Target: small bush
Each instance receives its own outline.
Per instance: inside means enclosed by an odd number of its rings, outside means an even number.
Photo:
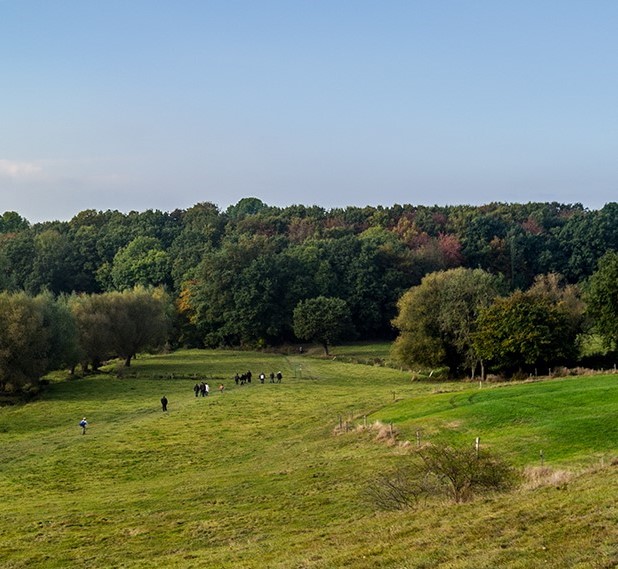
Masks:
[[[399,510],[413,508],[422,500],[436,493],[435,481],[422,470],[419,462],[400,467],[390,472],[378,475],[369,485],[366,490],[365,496],[373,506],[385,510]]]
[[[435,444],[426,446],[416,451],[424,464],[425,472],[429,475],[435,476],[443,490],[455,503],[468,501],[476,494],[492,491],[505,491],[514,487],[519,481],[519,475],[517,471],[501,458],[492,455],[485,451],[477,452],[472,446],[456,447],[443,444]]]
[[[401,509],[413,507],[422,499],[433,497],[446,497],[456,503],[469,501],[476,495],[492,492],[506,491],[515,487],[520,481],[520,473],[502,459],[485,452],[477,454],[475,449],[470,447],[455,447],[442,444],[432,444],[419,449],[412,454],[409,463],[392,471],[378,476],[366,490],[366,494],[374,505],[382,509]]]

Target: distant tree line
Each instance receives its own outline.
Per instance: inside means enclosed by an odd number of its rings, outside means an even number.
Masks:
[[[352,207],[327,210],[317,206],[272,207],[255,198],[245,198],[223,211],[211,203],[200,203],[186,210],[129,212],[85,210],[66,222],[54,221],[32,224],[13,211],[0,215],[0,291],[36,298],[43,294],[95,299],[93,295],[120,293],[141,287],[162,287],[172,300],[176,311],[170,341],[173,346],[236,346],[259,347],[310,338],[327,346],[330,340],[313,316],[321,311],[303,309],[307,302],[334,303],[344,316],[345,326],[333,332],[332,338],[394,339],[403,325],[401,298],[414,287],[437,286],[458,307],[475,305],[473,309],[435,310],[440,322],[424,321],[428,329],[438,326],[439,334],[428,332],[425,346],[414,346],[412,353],[432,354],[423,361],[445,362],[451,370],[512,367],[504,347],[499,352],[482,339],[483,326],[512,317],[525,308],[532,319],[550,318],[552,331],[562,320],[562,301],[545,300],[543,317],[530,289],[541,275],[555,274],[562,287],[582,287],[595,272],[603,255],[618,249],[618,204],[612,202],[599,210],[587,210],[580,204],[539,203],[517,204],[495,203],[483,206],[430,206]],[[467,270],[454,290],[439,275],[454,269]],[[525,367],[542,360],[529,356]],[[540,347],[542,354],[549,354],[547,345]],[[115,348],[116,355],[129,358]]]

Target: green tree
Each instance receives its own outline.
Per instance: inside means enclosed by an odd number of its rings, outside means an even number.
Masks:
[[[0,236],[0,253],[1,263],[5,269],[3,276],[4,285],[6,289],[11,291],[24,290],[32,277],[33,273],[33,264],[36,253],[34,238],[33,234],[29,229],[15,234],[8,234]]]
[[[346,338],[351,338],[354,332],[349,309],[345,301],[339,298],[321,296],[316,298],[301,301],[294,310],[293,319],[294,333],[300,340],[310,340],[318,342],[323,346],[325,354],[329,355],[328,346]]]
[[[171,304],[169,298],[162,288],[147,288],[139,286],[131,290],[115,291],[98,295],[73,295],[68,302],[76,321],[79,334],[79,340],[86,369],[89,364],[96,370],[103,361],[111,357],[119,357],[124,360],[125,366],[129,367],[132,358],[140,351],[157,348],[165,344],[168,339],[171,321]]]
[[[195,276],[195,270],[207,252],[219,247],[225,228],[226,216],[220,213],[217,207],[210,203],[200,203],[181,213],[179,219],[182,229],[170,247],[167,251],[172,261],[171,273],[176,291],[180,291],[185,281]]]
[[[587,311],[593,322],[595,328],[607,347],[614,350],[618,348],[618,253],[609,250],[598,262],[598,267],[589,280],[585,296]]]
[[[490,306],[480,311],[474,342],[475,349],[484,360],[489,362],[494,370],[507,373],[526,371],[568,363],[576,352],[577,329],[572,326],[571,316],[566,308],[552,301],[549,297],[532,292],[517,291],[505,298],[497,298]]]
[[[107,296],[103,294],[75,294],[68,297],[67,304],[72,313],[77,327],[82,367],[86,371],[90,365],[96,372],[101,363],[113,355],[112,340],[112,329],[110,321],[111,314],[108,308]]]
[[[393,323],[400,331],[393,347],[393,356],[404,365],[447,366],[454,376],[463,366],[474,371],[480,361],[473,342],[478,314],[482,307],[488,305],[498,293],[501,287],[500,279],[480,269],[470,269],[458,268],[426,275],[420,285],[412,288],[402,296],[398,304],[399,312]]]
[[[48,368],[52,370],[68,368],[72,371],[80,361],[81,355],[77,325],[69,306],[67,296],[62,296],[55,299],[51,293],[47,292],[40,295],[44,313],[44,321],[50,332],[48,344]]]
[[[292,300],[296,294],[295,275],[298,271],[294,267],[295,260],[285,254],[285,240],[281,238],[269,239],[262,235],[250,236],[242,235],[237,239],[227,239],[220,250],[211,250],[205,255],[196,272],[196,278],[188,282],[182,293],[186,313],[198,329],[207,346],[250,344],[279,341],[287,336],[291,338],[291,316],[293,308]]]
[[[35,387],[43,374],[62,365],[73,365],[76,354],[74,322],[63,305],[57,303],[49,293],[33,297],[23,293],[0,293],[0,390],[17,390],[29,387]]]
[[[28,229],[30,225],[28,221],[17,213],[13,211],[5,211],[0,218],[0,233],[14,233]]]
[[[237,204],[228,206],[226,213],[231,219],[239,219],[263,212],[269,209],[269,206],[259,199],[254,197],[248,197],[246,198],[242,198]]]
[[[111,342],[111,347],[115,355],[124,359],[124,365],[129,368],[131,360],[138,352],[162,347],[168,341],[170,326],[170,302],[169,298],[162,288],[150,289],[138,286],[132,290],[107,293],[107,308],[109,312],[109,319]]]
[[[115,256],[110,271],[110,278],[116,290],[130,289],[138,285],[149,286],[156,286],[170,283],[170,273],[171,265],[169,256],[162,248],[160,243],[156,238],[141,236],[131,241],[127,246],[119,250]]]
[[[47,289],[55,294],[70,291],[72,270],[70,265],[71,257],[71,248],[67,236],[56,229],[45,229],[34,238],[35,250],[31,275],[26,284],[26,289],[34,295]]]

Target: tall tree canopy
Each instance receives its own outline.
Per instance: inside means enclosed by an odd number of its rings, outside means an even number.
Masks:
[[[587,310],[595,324],[595,328],[607,347],[614,350],[618,349],[618,253],[609,250],[599,261],[597,271],[590,277],[586,293]]]
[[[528,372],[566,364],[573,360],[577,352],[576,339],[581,329],[575,312],[563,299],[543,290],[543,285],[539,285],[526,292],[517,291],[506,297],[497,299],[489,306],[480,311],[474,341],[474,346],[478,354],[496,371],[510,373],[521,371]]]
[[[129,212],[84,210],[68,222],[52,221],[32,225],[12,211],[0,216],[0,291],[51,292],[56,295],[130,289],[136,285],[163,285],[183,309],[184,321],[178,341],[190,341],[192,345],[253,345],[276,344],[293,340],[293,309],[300,301],[321,296],[345,299],[360,339],[394,338],[392,323],[400,296],[430,273],[456,268],[483,269],[496,276],[501,275],[510,291],[529,288],[538,274],[562,273],[569,284],[583,282],[595,269],[599,257],[618,246],[618,204],[607,204],[602,210],[588,211],[579,204],[538,203],[520,204],[493,203],[482,206],[423,206],[403,205],[325,209],[318,206],[293,205],[283,208],[270,206],[256,198],[244,198],[224,211],[205,201],[185,210]],[[469,361],[455,365],[473,365]]]
[[[325,354],[329,354],[328,346],[344,339],[352,339],[354,332],[349,308],[344,300],[337,298],[320,296],[316,298],[301,301],[294,310],[294,333],[299,339],[319,342],[323,347]]]
[[[101,362],[111,357],[122,357],[126,366],[130,366],[131,359],[140,351],[160,347],[167,341],[171,325],[170,302],[166,293],[160,288],[155,289],[138,286],[131,290],[117,291],[95,295],[77,295],[69,298],[69,305],[76,320],[84,364],[90,364],[96,369]]]
[[[18,293],[6,293],[0,293],[0,390],[16,390],[28,385],[35,385],[43,374],[64,364],[72,365],[77,355],[75,342],[76,336],[73,322],[65,306],[55,302],[51,295],[45,294],[34,297],[22,292]]]
[[[479,311],[490,303],[500,290],[500,279],[480,269],[467,269],[459,268],[446,271],[433,273],[425,277],[420,284],[405,293],[399,302],[399,312],[393,323],[400,332],[393,346],[393,353],[396,359],[407,365],[447,366],[452,374],[465,367],[474,370],[479,360],[472,341]]]

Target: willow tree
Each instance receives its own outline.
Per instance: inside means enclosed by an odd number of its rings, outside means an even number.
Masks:
[[[43,374],[51,370],[66,365],[70,366],[77,356],[76,345],[76,336],[73,319],[64,304],[59,303],[49,293],[33,296],[21,293],[0,293],[0,390],[19,390],[28,386],[35,386]]]
[[[496,297],[501,287],[501,279],[480,269],[455,268],[450,270],[432,273],[423,278],[421,284],[408,290],[401,298],[398,304],[399,313],[392,323],[400,331],[393,347],[393,355],[399,362],[409,366],[418,365],[432,367],[447,366],[452,376],[466,368],[473,373],[481,362],[473,343],[473,336],[476,330],[476,323],[479,311]]]
[[[111,292],[98,295],[84,295],[74,296],[70,299],[69,304],[76,319],[85,365],[90,364],[96,369],[102,361],[111,357],[123,358],[125,366],[130,366],[131,359],[140,351],[161,347],[167,341],[171,322],[169,296],[160,288],[149,288],[138,286],[133,289],[120,292]]]

